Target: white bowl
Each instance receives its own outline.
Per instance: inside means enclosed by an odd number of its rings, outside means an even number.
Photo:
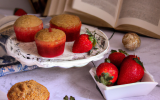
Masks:
[[[138,82],[129,84],[120,85],[110,86],[111,87],[106,86],[101,83],[97,82],[94,77],[96,74],[96,68],[93,68],[89,71],[92,77],[99,88],[101,92],[105,99],[110,100],[118,99],[127,97],[136,96],[146,95],[151,92],[158,83],[154,81],[153,77],[152,76],[149,72],[145,71],[144,75],[141,81],[142,82]]]

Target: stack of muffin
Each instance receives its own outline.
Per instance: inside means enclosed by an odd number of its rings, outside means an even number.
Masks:
[[[21,42],[33,42],[35,41],[37,48],[38,53],[40,56],[49,58],[58,56],[62,54],[63,54],[65,47],[65,43],[68,42],[72,42],[76,40],[80,35],[80,31],[82,23],[81,22],[78,16],[67,14],[63,14],[53,17],[50,21],[50,27],[45,29],[43,29],[43,23],[41,19],[33,15],[25,15],[21,16],[15,21],[14,25],[14,29],[16,36],[17,40]],[[30,81],[26,81],[17,83],[11,87],[7,94],[8,100],[49,100],[49,99],[50,94],[46,87],[37,82],[33,80],[28,80]]]
[[[21,16],[15,21],[14,25],[14,29],[16,36],[17,40],[23,42],[31,42],[35,41],[37,48],[38,53],[40,56],[49,58],[58,56],[62,54],[63,54],[65,47],[65,42],[71,42],[76,40],[80,35],[80,31],[82,23],[81,22],[79,17],[74,15],[66,14],[63,14],[55,16],[50,20],[50,28],[43,29],[43,23],[41,19],[33,15],[25,15]]]

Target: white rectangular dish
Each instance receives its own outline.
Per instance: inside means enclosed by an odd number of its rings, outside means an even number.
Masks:
[[[129,84],[120,85],[110,86],[111,87],[106,86],[101,83],[97,82],[94,77],[96,74],[96,68],[93,68],[89,71],[92,77],[99,88],[101,92],[105,99],[110,100],[118,99],[128,97],[137,96],[146,95],[151,92],[158,83],[154,81],[153,77],[152,76],[149,72],[145,71],[144,75],[141,81],[142,82],[138,82]]]

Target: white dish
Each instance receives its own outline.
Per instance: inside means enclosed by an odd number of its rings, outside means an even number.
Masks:
[[[8,100],[7,96],[8,95],[0,90],[0,100]]]
[[[132,84],[117,85],[108,87],[104,85],[103,84],[96,81],[94,77],[96,74],[96,68],[93,68],[89,71],[92,77],[99,88],[102,94],[106,100],[110,100],[123,98],[128,97],[137,96],[146,95],[151,92],[158,83],[154,81],[153,77],[149,72],[145,71],[144,75],[141,81],[142,82],[130,83]]]
[[[84,66],[90,62],[99,60],[104,57],[104,53],[105,55],[109,50],[109,44],[108,37],[101,31],[95,28],[84,25],[82,25],[81,30],[81,34],[85,33],[87,27],[90,31],[96,31],[97,34],[103,37],[105,42],[104,47],[104,49],[100,48],[97,49],[99,50],[96,50],[95,54],[89,56],[87,53],[73,53],[71,52],[72,48],[73,42],[66,42],[65,47],[64,53],[61,55],[57,57],[51,58],[46,58],[39,56],[35,43],[35,42],[24,43],[24,42],[17,41],[16,37],[14,33],[13,34],[7,41],[6,43],[6,47],[7,53],[15,58],[23,64],[30,66],[32,65],[36,65],[40,67],[46,68],[53,67],[57,66],[66,68],[75,67],[80,67]],[[99,51],[99,54],[95,55],[97,51],[97,54]]]

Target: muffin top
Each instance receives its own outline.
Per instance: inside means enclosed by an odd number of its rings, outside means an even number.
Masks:
[[[44,29],[43,29],[36,33],[35,37],[38,41],[39,40],[47,42],[51,42],[58,41],[64,38],[66,39],[66,37],[65,33],[61,30],[53,28],[48,29],[46,28]]]
[[[8,95],[7,95],[9,99],[10,100],[47,100],[49,98],[50,94],[46,87],[33,80],[28,80],[30,81],[26,81],[17,83],[11,87],[9,91],[8,90]]]
[[[21,16],[15,21],[14,26],[19,27],[35,27],[41,24],[42,24],[42,20],[37,17],[33,15],[24,15],[22,16]]]
[[[59,27],[68,28],[69,27],[73,27],[79,25],[81,22],[79,17],[74,15],[66,14],[62,14],[60,15],[54,16],[50,21],[50,23]]]

